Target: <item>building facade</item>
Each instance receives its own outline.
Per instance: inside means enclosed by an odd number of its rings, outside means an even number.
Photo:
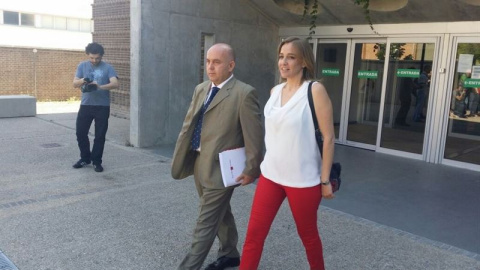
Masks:
[[[309,38],[314,50],[317,64],[317,75],[326,86],[333,103],[337,143],[418,160],[422,162],[440,163],[480,171],[480,122],[475,114],[475,102],[478,96],[480,31],[480,23],[477,18],[480,11],[480,1],[472,0],[446,1],[370,0],[369,10],[373,25],[369,25],[362,8],[351,1],[319,0],[316,28],[311,32],[309,20],[302,17],[304,0],[227,0],[223,1],[193,0],[161,1],[130,0],[129,4],[130,22],[130,89],[125,91],[124,103],[129,95],[130,138],[133,145],[140,147],[174,143],[189,104],[194,87],[205,78],[203,69],[205,51],[215,42],[231,43],[237,53],[235,76],[257,88],[263,106],[268,98],[270,88],[280,81],[276,70],[277,46],[280,39],[290,36]],[[463,103],[467,117],[455,115],[456,104]],[[426,87],[418,87],[423,71],[429,69]],[[469,97],[457,102],[457,93],[463,89]],[[117,1],[97,0],[95,4],[112,3]],[[417,85],[414,89],[407,89],[408,82]]]
[[[122,118],[129,118],[130,96],[130,0],[96,0],[92,7],[93,16],[95,24],[95,30],[93,33],[93,40],[103,45],[106,51],[104,60],[112,64],[117,72],[119,79],[119,88],[111,90],[111,115]]]
[[[480,22],[465,22],[433,23],[392,25],[375,25],[376,31],[383,33],[382,38],[374,34],[368,26],[362,25],[351,26],[358,36],[351,37],[343,26],[319,27],[320,35],[315,35],[311,41],[316,56],[317,76],[322,78],[334,105],[335,130],[337,143],[429,162],[452,165],[480,171],[480,116],[478,109],[478,99],[480,92]],[[284,28],[280,30],[280,37],[308,34],[304,28]],[[428,67],[432,68],[428,76],[428,84],[424,90],[418,85],[422,72]],[[461,115],[456,114],[457,99],[459,91],[464,91],[466,96],[462,101],[464,109]],[[468,85],[460,81],[465,74],[470,74],[467,80]],[[414,119],[417,111],[421,114],[420,118]],[[424,91],[423,102],[419,91]],[[404,115],[401,122],[401,118],[402,110]]]
[[[131,42],[130,63],[131,67],[130,110],[130,141],[134,146],[145,147],[162,144],[170,144],[175,142],[190,102],[195,86],[204,80],[204,54],[213,43],[223,42],[231,44],[236,52],[236,67],[233,73],[237,78],[250,84],[257,89],[262,103],[265,103],[275,80],[276,48],[278,41],[278,26],[249,1],[243,0],[201,1],[157,1],[131,0]]]
[[[76,67],[80,61],[85,60],[84,48],[92,39],[91,0],[82,0],[71,3],[65,1],[51,0],[41,1],[20,0],[16,1],[0,1],[0,36],[4,37],[0,41],[0,73],[4,75],[0,79],[0,95],[13,95],[24,94],[34,96],[39,100],[56,100],[79,99],[81,93],[72,87],[72,82]]]

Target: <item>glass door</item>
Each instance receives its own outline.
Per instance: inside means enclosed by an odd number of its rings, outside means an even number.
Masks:
[[[349,50],[349,42],[344,41],[342,42],[330,41],[327,43],[318,43],[316,49],[316,70],[317,72],[316,77],[321,79],[322,82],[326,88],[333,106],[333,113],[335,133],[336,139],[339,139],[341,133],[343,133],[342,123],[341,119],[345,116],[341,113],[344,111],[343,107],[344,87],[346,79],[346,68],[347,54]]]
[[[358,42],[354,42],[353,49],[353,59],[350,76],[351,82],[348,105],[348,114],[346,122],[346,138],[347,144],[370,149],[375,149],[376,145],[382,92],[382,85],[385,61],[383,55],[386,42],[382,41],[378,42],[368,42],[362,43]]]
[[[439,92],[431,86],[431,73],[435,52],[435,40],[416,42],[411,39],[403,41],[393,41],[388,43],[389,49],[384,51],[389,55],[384,55],[384,59],[388,59],[388,71],[385,90],[385,97],[383,103],[383,109],[380,142],[380,147],[386,149],[401,151],[420,155],[423,153],[425,137],[425,128],[427,120],[427,109],[431,98]]]
[[[444,153],[444,160],[480,165],[480,80],[480,37],[459,37],[454,41],[453,55],[454,59],[450,65],[455,68],[451,70],[449,84],[450,94],[446,105],[449,111]]]

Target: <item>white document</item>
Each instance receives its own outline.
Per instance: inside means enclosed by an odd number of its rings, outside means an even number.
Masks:
[[[477,65],[472,67],[471,79],[480,79],[480,65]]]
[[[466,73],[469,69],[471,73],[471,71],[474,55],[472,54],[460,54],[459,57],[457,68],[457,72],[460,73]]]
[[[241,175],[245,167],[246,156],[245,151],[245,147],[229,150],[219,153],[219,159],[221,170],[223,182],[225,187],[236,185],[241,183],[235,181],[237,177]]]

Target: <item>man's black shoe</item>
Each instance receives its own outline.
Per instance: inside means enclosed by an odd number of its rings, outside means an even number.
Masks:
[[[205,269],[206,270],[222,270],[228,267],[235,267],[240,265],[240,259],[238,258],[231,258],[223,256],[223,257],[218,258],[216,261],[208,265]]]
[[[81,159],[75,163],[72,167],[77,169],[80,168],[81,168],[91,163],[89,160],[88,162]]]
[[[95,171],[98,172],[102,172],[104,170],[102,166],[103,165],[98,164],[94,164],[93,166]]]

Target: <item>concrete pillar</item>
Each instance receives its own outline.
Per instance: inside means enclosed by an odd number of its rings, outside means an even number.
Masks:
[[[204,80],[201,68],[203,61],[201,52],[209,48],[204,48],[200,38],[206,34],[213,36],[213,41],[229,43],[236,50],[237,62],[234,74],[237,78],[257,88],[262,104],[266,102],[271,88],[275,83],[276,48],[278,41],[278,28],[246,0],[199,1],[137,0],[131,0],[131,77],[130,120],[130,143],[137,147],[145,147],[175,143],[190,102],[195,86]]]

